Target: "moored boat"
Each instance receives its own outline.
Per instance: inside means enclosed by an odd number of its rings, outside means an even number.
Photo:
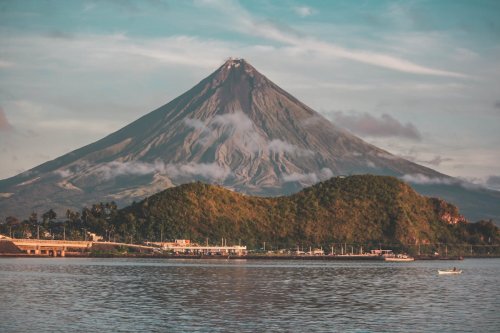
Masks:
[[[407,255],[401,254],[397,254],[399,255],[392,256],[388,256],[384,257],[384,260],[390,262],[408,262],[416,260],[414,258]]]
[[[461,274],[462,272],[462,270],[459,270],[455,268],[454,269],[442,270],[438,270],[438,274],[441,275],[446,275]]]
[[[380,249],[378,250],[371,250],[370,254],[373,255],[377,256],[379,259],[390,262],[408,262],[413,261],[416,259],[412,257],[405,254],[396,254],[391,250],[384,250]]]

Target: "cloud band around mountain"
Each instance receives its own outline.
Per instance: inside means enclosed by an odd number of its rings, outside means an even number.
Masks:
[[[344,128],[358,135],[368,137],[399,137],[417,141],[422,140],[422,135],[415,125],[409,122],[405,124],[402,123],[388,114],[383,114],[378,118],[367,113],[352,112],[348,114],[340,111],[333,114],[333,122],[339,126]]]
[[[299,182],[305,185],[312,185],[319,182],[333,177],[333,173],[331,169],[327,168],[323,168],[317,173],[313,172],[309,173],[300,173],[294,172],[289,174],[285,174],[282,176],[282,180],[284,183],[293,182]]]
[[[492,175],[490,176],[488,176],[485,183],[488,188],[500,191],[500,176]]]
[[[222,181],[231,175],[231,171],[226,167],[220,166],[216,163],[187,163],[183,164],[169,163],[167,164],[162,161],[156,161],[152,163],[137,161],[124,162],[112,161],[112,162],[100,164],[94,167],[89,167],[86,172],[99,178],[106,181],[122,176],[141,176],[150,175],[158,173],[172,178],[193,177],[201,177],[208,180]],[[67,178],[73,176],[78,173],[68,169],[54,171],[62,178]],[[82,169],[77,172],[82,172]]]
[[[259,134],[254,123],[245,113],[239,111],[234,113],[218,115],[206,122],[193,118],[188,118],[184,119],[184,124],[192,129],[200,131],[199,143],[203,145],[212,140],[209,139],[217,137],[216,131],[217,127],[225,127],[225,133],[231,136],[237,136],[236,141],[251,151],[257,151],[262,150],[267,153],[285,153],[302,157],[313,156],[314,152],[280,139],[273,139],[269,142]]]
[[[268,149],[270,152],[285,153],[291,154],[299,156],[310,156],[315,155],[313,154],[315,153],[310,150],[301,148],[297,146],[282,140],[278,139],[273,139],[268,145]]]

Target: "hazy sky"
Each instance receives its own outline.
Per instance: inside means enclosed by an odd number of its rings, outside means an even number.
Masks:
[[[61,1],[0,1],[0,178],[7,178],[101,138],[171,100],[196,84],[230,57],[244,58],[270,79],[341,127],[386,150],[447,174],[500,188],[500,1],[329,1],[163,1],[159,0]]]

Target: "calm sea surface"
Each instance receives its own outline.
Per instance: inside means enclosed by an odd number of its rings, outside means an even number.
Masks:
[[[25,258],[20,259],[0,258],[0,332],[87,332],[94,331],[117,332],[461,332],[500,332],[500,259],[472,259],[461,261],[420,261],[408,263],[225,260],[88,259],[72,258],[37,259]],[[465,271],[461,276],[438,276],[437,268],[450,268],[454,265]]]

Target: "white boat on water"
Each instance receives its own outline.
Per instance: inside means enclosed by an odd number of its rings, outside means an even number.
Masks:
[[[438,274],[441,275],[448,275],[461,274],[462,272],[462,270],[453,269],[449,269],[447,270],[438,270]]]
[[[415,260],[414,258],[407,255],[402,254],[398,254],[398,255],[384,257],[384,260],[390,262],[410,262]]]
[[[416,260],[412,257],[405,254],[394,254],[392,250],[384,250],[380,249],[378,250],[371,250],[370,255],[375,256],[377,256],[382,260],[390,262],[408,262]]]

